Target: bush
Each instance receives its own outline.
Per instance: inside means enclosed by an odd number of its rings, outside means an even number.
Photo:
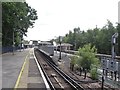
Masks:
[[[78,54],[77,52],[78,57],[76,56],[71,57],[71,61],[70,65],[72,70],[72,72],[75,67],[80,68],[82,68],[84,70],[90,71],[90,76],[91,74],[92,79],[97,79],[98,76],[97,71],[98,66],[99,68],[99,63],[100,63],[98,58],[96,58],[97,50],[94,45],[92,48],[91,44],[86,44],[88,45],[84,45],[84,47],[78,49]]]
[[[71,58],[70,65],[70,69],[73,71],[75,64],[76,64],[77,56],[72,56]]]
[[[97,50],[94,45],[92,48],[91,44],[87,44],[89,45],[84,45],[84,47],[78,49],[78,54],[81,58],[82,56],[82,59],[80,59],[80,63],[83,68],[89,70],[90,70],[90,68],[92,64],[97,66],[98,64],[99,66],[99,60],[100,59],[96,58],[95,54],[96,56]]]
[[[97,66],[95,65],[91,65],[90,75],[92,79],[96,80],[97,79],[98,79]]]

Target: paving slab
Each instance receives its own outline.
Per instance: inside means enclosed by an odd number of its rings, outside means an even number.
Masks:
[[[2,88],[14,88],[16,82],[22,66],[24,62],[27,55],[28,55],[31,48],[27,49],[24,49],[24,50],[20,52],[18,51],[14,53],[14,55],[11,53],[7,53],[2,55]]]
[[[42,77],[40,73],[34,58],[33,51],[34,50],[33,48],[30,52],[29,56],[28,57],[25,62],[25,65],[20,78],[18,85],[16,88],[26,88],[24,89],[28,88],[31,89],[35,89],[35,88],[43,90],[44,88],[46,90],[46,86],[45,85]]]

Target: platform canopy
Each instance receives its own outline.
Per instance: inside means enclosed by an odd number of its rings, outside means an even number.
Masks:
[[[51,43],[46,41],[42,41],[38,44],[45,45],[51,45]]]
[[[72,44],[66,43],[62,43],[61,46],[74,46]],[[60,46],[60,44],[56,45],[59,46]]]

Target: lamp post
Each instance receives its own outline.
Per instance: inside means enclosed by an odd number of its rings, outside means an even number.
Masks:
[[[23,31],[20,31],[20,52],[22,48],[22,43]]]
[[[116,55],[115,48],[116,42],[116,38],[118,38],[118,33],[114,33],[116,34],[112,35],[112,41],[111,39],[112,47],[112,51],[111,49],[112,53],[112,59],[113,61]]]
[[[60,35],[59,37],[60,49],[59,60],[61,59],[61,47],[62,37]]]
[[[13,43],[12,48],[13,46],[13,56],[14,54],[14,43],[15,45],[14,38],[14,28],[13,30]]]
[[[55,50],[56,48],[56,55],[57,53],[57,42],[56,44],[57,40],[56,42],[57,37],[55,35],[54,39],[55,37],[54,44],[55,48],[56,46]]]
[[[20,51],[21,53],[21,48],[22,38],[21,40],[22,35],[20,31]]]

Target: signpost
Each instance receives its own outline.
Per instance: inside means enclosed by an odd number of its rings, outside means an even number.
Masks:
[[[117,79],[117,73],[119,78],[120,78],[120,69],[119,71],[120,67],[120,62],[117,62],[116,58],[115,60],[116,55],[115,46],[117,43],[116,42],[116,38],[118,38],[118,33],[114,33],[116,34],[112,35],[111,43],[112,45],[111,54],[112,54],[111,58],[106,56],[107,57],[103,56],[105,57],[101,57],[101,64],[103,71],[103,75],[105,75],[107,77],[108,74],[106,73],[110,73],[111,75],[112,80],[114,77],[116,81]]]
[[[106,70],[108,68],[107,63],[106,57],[102,57],[101,60],[102,69]]]
[[[61,58],[61,46],[62,38],[63,37],[59,36],[59,40],[60,46],[60,50],[59,61]]]
[[[109,71],[116,71],[116,61],[110,60],[109,63]]]
[[[120,81],[120,62],[118,62],[118,78]]]

